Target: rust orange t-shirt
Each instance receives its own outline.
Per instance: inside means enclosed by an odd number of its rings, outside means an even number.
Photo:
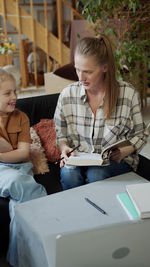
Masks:
[[[3,116],[1,117],[0,128],[0,136],[4,138],[6,140],[12,145],[13,149],[17,149],[18,142],[25,142],[29,143],[31,142],[30,133],[30,124],[29,119],[25,113],[17,109],[14,110],[14,111],[7,116]]]

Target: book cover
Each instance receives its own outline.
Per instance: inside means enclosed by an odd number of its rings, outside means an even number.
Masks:
[[[127,193],[120,193],[122,194],[117,194],[117,198],[119,201],[121,205],[127,214],[128,216],[131,220],[140,218],[140,215],[139,217],[138,213],[129,196]]]
[[[146,183],[142,183],[126,185],[126,189],[134,205],[135,206],[140,217],[140,218],[144,219],[145,218],[150,218],[150,182],[144,182]]]
[[[74,156],[70,156],[67,161],[66,165],[81,166],[92,166],[96,165],[100,166],[102,165],[104,166],[109,165],[109,151],[118,147],[118,146],[123,147],[121,146],[125,146],[129,144],[129,141],[124,139],[122,140],[120,140],[115,143],[111,145],[110,145],[103,150],[101,154],[97,153],[92,153],[76,152],[76,155]]]

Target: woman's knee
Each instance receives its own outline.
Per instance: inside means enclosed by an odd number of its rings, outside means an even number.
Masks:
[[[68,167],[63,166],[65,167],[61,168],[61,181],[63,189],[64,190],[76,187],[84,184],[84,179],[81,172],[81,168],[79,167],[72,166]]]
[[[88,168],[87,171],[87,183],[90,183],[98,181],[103,180],[110,177],[109,173],[104,167],[98,166],[92,166]]]
[[[133,169],[124,161],[123,161],[120,163],[119,164],[113,161],[111,161],[110,165],[106,166],[92,166],[88,168],[87,173],[87,183],[89,183],[102,180],[125,173],[130,171]]]

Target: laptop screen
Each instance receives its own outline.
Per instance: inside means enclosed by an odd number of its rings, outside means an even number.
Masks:
[[[92,229],[78,232],[65,233],[57,236],[56,241],[56,267],[119,267],[117,266],[124,267],[150,267],[150,220],[144,220],[142,221],[137,221],[125,223],[117,224],[109,226],[97,228]]]

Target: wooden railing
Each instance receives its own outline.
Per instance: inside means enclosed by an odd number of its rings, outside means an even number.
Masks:
[[[34,76],[35,84],[38,88],[38,78],[36,58],[36,48],[38,47],[43,50],[46,54],[47,64],[47,72],[52,71],[51,67],[50,58],[52,58],[57,64],[57,66],[61,66],[66,64],[70,62],[70,50],[68,46],[64,42],[64,34],[62,25],[64,24],[63,9],[63,4],[67,8],[70,13],[70,22],[76,18],[82,19],[82,17],[74,8],[64,0],[56,0],[57,20],[57,28],[58,36],[56,36],[52,33],[48,31],[48,22],[47,5],[47,1],[43,0],[43,5],[45,22],[44,26],[34,19],[34,13],[33,15],[34,7],[33,0],[30,0],[30,12],[26,11],[19,2],[19,0],[0,0],[0,14],[3,18],[3,22],[4,32],[7,37],[7,21],[11,24],[16,28],[18,32],[19,44],[19,50],[20,64],[22,79],[22,86],[27,88],[28,84],[27,54],[25,54],[24,47],[24,41],[22,35],[26,36],[33,43],[34,71]]]

